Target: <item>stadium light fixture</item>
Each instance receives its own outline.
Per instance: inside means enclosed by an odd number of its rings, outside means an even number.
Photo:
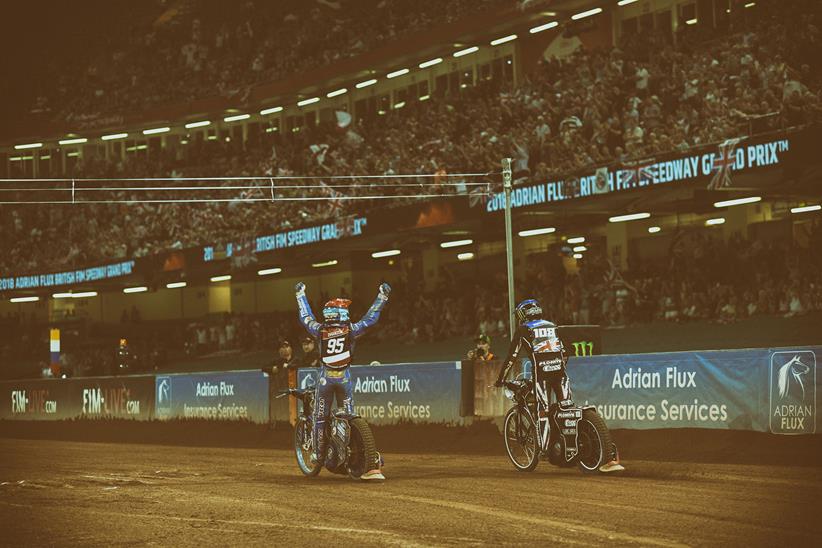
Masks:
[[[581,253],[587,251],[587,247],[583,245],[579,245],[581,246],[576,246],[573,248],[573,252],[576,253]]]
[[[583,255],[580,253],[575,253],[574,255],[573,253],[573,258],[578,260],[583,258]]]
[[[617,3],[618,6],[625,6],[636,2],[639,0],[619,0]]]
[[[228,281],[232,279],[232,275],[221,275],[219,276],[215,276],[210,278],[210,281],[215,283],[219,282]]]
[[[572,15],[571,20],[577,20],[581,19],[601,13],[603,9],[599,7]]]
[[[87,142],[89,140],[86,138],[74,138],[70,139],[66,139],[57,141],[59,145],[65,145],[82,144]]]
[[[180,282],[173,282],[166,284],[166,287],[170,289],[181,288],[185,287],[187,286],[187,282],[183,281],[178,281]]]
[[[57,299],[71,298],[72,297],[72,293],[68,292],[62,292],[60,293],[56,293],[52,294],[52,298]]]
[[[556,20],[551,22],[547,23],[529,29],[529,33],[534,34],[556,27],[560,24]]]
[[[405,101],[402,101],[395,103],[393,107],[395,109],[399,109],[403,108],[406,104]]]
[[[585,237],[573,237],[567,239],[567,243],[572,244],[577,244],[584,243],[585,241]]]
[[[489,45],[495,46],[503,44],[517,39],[518,36],[515,34],[511,34],[491,41]]]
[[[685,21],[686,25],[693,25],[697,23],[698,21],[698,19],[697,18],[693,18]]]
[[[145,286],[138,286],[134,287],[128,287],[123,289],[123,293],[129,294],[134,293],[138,293],[147,292],[148,288]]]
[[[661,228],[658,226],[652,226],[647,229],[649,233],[657,233],[661,231]]]
[[[43,143],[27,143],[29,144],[24,144],[16,145],[13,147],[17,150],[40,148],[43,146]]]
[[[69,157],[77,157],[79,156],[79,152],[75,151],[73,152],[68,152],[67,155]],[[31,157],[29,157],[25,159],[31,159]]]
[[[609,222],[614,223],[630,221],[634,220],[645,219],[650,217],[650,212],[641,212],[637,213],[615,216],[609,218]]]
[[[211,121],[205,120],[201,121],[200,121],[188,123],[183,126],[187,129],[190,129],[207,126],[211,124]]]
[[[462,240],[456,240],[439,243],[441,248],[449,248],[462,246],[474,244],[472,239],[464,239]]]
[[[320,101],[320,97],[315,97],[311,98],[302,100],[297,103],[297,106],[301,107],[316,103]]]
[[[39,301],[39,297],[35,296],[30,296],[28,297],[18,297],[12,298],[11,297],[10,302],[15,303],[32,302]]]
[[[282,268],[276,267],[272,268],[264,269],[258,271],[257,273],[259,276],[263,276],[277,274],[281,272],[282,272]]]
[[[38,159],[43,160],[47,160],[51,158],[51,155],[43,155]]]
[[[745,8],[750,8],[756,5],[756,3],[754,2],[749,2],[744,5]]]
[[[275,107],[274,107],[263,109],[258,113],[261,115],[268,115],[280,112],[283,110],[283,107],[279,106]]]
[[[557,230],[553,227],[544,227],[546,228],[541,228],[518,231],[518,235],[521,237],[527,237],[552,233]]]
[[[98,293],[94,291],[87,291],[85,292],[71,293],[71,298],[81,298],[94,297],[98,295]]]
[[[250,114],[244,113],[246,114],[240,114],[228,116],[223,118],[224,123],[225,122],[232,122],[244,120],[250,118]]]
[[[458,260],[462,261],[471,260],[474,258],[474,253],[470,252],[465,252],[467,253],[461,253],[457,255]]]
[[[457,58],[477,52],[480,48],[476,46],[472,46],[472,47],[457,51],[453,53],[453,57]]]
[[[364,88],[373,85],[377,82],[377,79],[372,78],[362,82],[357,83],[355,86],[358,89]]]
[[[758,202],[762,199],[760,196],[754,196],[752,197],[748,197],[715,202],[714,204],[713,204],[715,208],[720,208],[746,204]]]
[[[390,79],[404,75],[409,73],[410,71],[409,69],[405,68],[404,69],[400,69],[389,73],[385,76],[389,79]]]
[[[122,139],[126,138],[130,134],[126,133],[118,133],[114,134],[104,135],[100,137],[104,141]]]
[[[154,128],[143,130],[142,134],[146,135],[149,135],[165,133],[170,131],[170,127],[160,127],[158,128]]]
[[[348,92],[347,88],[341,88],[334,91],[330,92],[325,95],[329,98],[332,98],[337,96],[342,95]]]
[[[791,213],[796,214],[817,211],[822,210],[822,205],[817,204],[813,205],[798,207],[791,208]]]
[[[419,68],[426,68],[440,63],[444,60],[441,58],[437,58],[418,64]]]
[[[312,267],[316,268],[320,268],[324,267],[333,266],[338,264],[338,260],[331,260],[326,262],[314,263],[313,262]]]
[[[714,218],[706,220],[705,223],[706,226],[711,226],[720,225],[725,223],[725,219],[720,217],[721,218]]]
[[[425,101],[430,99],[430,95],[426,95],[428,94],[419,97],[419,101]]]
[[[395,256],[401,254],[401,250],[397,249],[375,252],[371,254],[372,258],[381,258]]]

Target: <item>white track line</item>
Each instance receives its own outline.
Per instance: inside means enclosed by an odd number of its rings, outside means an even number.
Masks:
[[[74,507],[73,510],[83,510],[91,512],[96,515],[118,516],[127,519],[135,519],[162,520],[186,523],[221,524],[239,526],[250,526],[307,530],[359,536],[377,536],[384,537],[379,541],[388,544],[413,547],[427,547],[436,545],[419,543],[412,540],[404,533],[395,532],[376,529],[367,529],[306,524],[296,524],[292,522],[282,522],[247,520],[234,520],[228,519],[187,517],[158,514],[142,514],[130,512],[121,512],[91,508]],[[445,537],[434,535],[423,535],[423,537],[431,538],[434,542],[439,541],[454,541],[464,543],[481,543],[480,539],[457,537]],[[43,510],[43,505],[16,504],[0,500],[0,504],[17,507],[35,508],[39,511]]]
[[[498,520],[505,519],[525,522],[548,527],[558,531],[563,531],[572,536],[578,533],[582,533],[598,537],[604,542],[609,541],[637,543],[645,545],[672,547],[684,547],[689,545],[666,539],[631,535],[562,520],[555,520],[542,517],[520,514],[498,508],[487,507],[473,504],[397,494],[392,494],[391,498],[428,505],[432,505],[474,513],[488,515]],[[614,507],[614,512],[619,512],[618,507]],[[562,540],[567,542],[567,538]]]

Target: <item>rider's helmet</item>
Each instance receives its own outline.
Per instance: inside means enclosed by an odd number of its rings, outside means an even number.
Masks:
[[[337,298],[327,301],[323,308],[323,317],[326,322],[337,323],[343,323],[349,321],[349,312],[348,308],[351,303],[349,299]]]
[[[516,319],[520,325],[525,324],[526,322],[542,318],[543,312],[538,302],[534,299],[528,299],[521,302],[516,306],[515,311]]]

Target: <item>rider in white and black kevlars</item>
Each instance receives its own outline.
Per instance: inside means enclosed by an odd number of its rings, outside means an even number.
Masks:
[[[351,323],[348,310],[351,300],[339,298],[330,300],[323,307],[323,323],[316,321],[305,293],[305,283],[299,282],[295,288],[300,320],[310,335],[319,341],[321,370],[317,381],[314,414],[314,428],[313,432],[314,450],[311,458],[313,463],[323,462],[326,446],[325,424],[328,418],[335,396],[338,404],[345,409],[346,413],[354,415],[353,389],[350,371],[351,358],[355,341],[379,320],[380,314],[388,300],[391,289],[387,283],[381,284],[375,301],[360,321]],[[374,469],[363,474],[362,479],[385,479],[379,469]]]
[[[518,358],[528,358],[533,365],[535,382],[537,387],[537,392],[546,408],[549,404],[549,390],[553,390],[561,407],[573,407],[573,400],[565,365],[567,361],[562,343],[558,337],[556,325],[543,317],[543,311],[536,300],[530,299],[521,302],[516,306],[515,313],[518,325],[506,359],[501,369],[495,386],[502,386],[503,381]]]

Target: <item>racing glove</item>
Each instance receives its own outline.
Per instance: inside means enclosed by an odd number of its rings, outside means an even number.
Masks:
[[[295,287],[296,296],[301,296],[305,294],[305,290],[306,288],[305,284],[302,282],[298,282]]]
[[[391,286],[387,283],[382,283],[379,287],[379,295],[385,299],[386,300],[387,300],[391,291]]]

